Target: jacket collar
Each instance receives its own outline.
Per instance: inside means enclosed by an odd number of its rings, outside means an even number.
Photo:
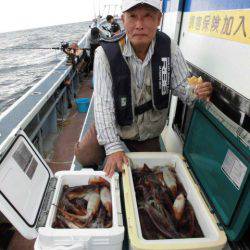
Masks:
[[[124,57],[131,57],[135,59],[140,60],[136,55],[132,46],[127,36],[125,38],[125,43],[123,48],[123,52],[122,53]],[[143,63],[145,63],[147,64],[151,59],[154,52],[155,42],[156,39],[154,38],[149,47],[147,54]]]

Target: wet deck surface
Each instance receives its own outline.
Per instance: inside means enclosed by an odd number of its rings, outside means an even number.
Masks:
[[[79,113],[74,104],[71,110],[69,116],[66,121],[61,124],[61,129],[56,140],[54,144],[54,151],[52,159],[48,163],[53,172],[54,173],[61,170],[69,170],[71,165],[72,160],[74,156],[74,146],[78,139],[81,132],[82,128],[86,115],[86,113]],[[27,240],[17,232],[15,232],[13,237],[7,249],[10,250],[29,250],[34,249],[34,244],[35,240]],[[91,82],[90,78],[88,79],[84,79],[78,93],[77,98],[82,97],[91,97],[92,95]],[[0,247],[0,250],[5,249]]]

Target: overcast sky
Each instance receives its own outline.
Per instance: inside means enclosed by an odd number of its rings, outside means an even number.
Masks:
[[[0,26],[0,32],[3,32],[19,30],[48,26],[59,24],[63,24],[83,21],[92,20],[95,15],[99,13],[99,8],[102,13],[106,15],[108,7],[104,10],[105,4],[120,4],[122,0],[52,0],[2,0],[1,3]],[[115,10],[111,6],[112,11]]]

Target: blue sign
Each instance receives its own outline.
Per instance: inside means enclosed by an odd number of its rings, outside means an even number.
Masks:
[[[167,0],[163,0],[162,3],[162,13],[166,13],[167,7]]]

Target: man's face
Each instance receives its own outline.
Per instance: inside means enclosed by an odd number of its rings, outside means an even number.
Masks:
[[[148,6],[144,5],[140,5],[127,11],[123,13],[122,18],[123,24],[126,31],[126,33],[132,45],[137,46],[148,46],[151,42],[155,36],[157,29],[157,28],[160,24],[161,17],[161,13],[158,11]]]

